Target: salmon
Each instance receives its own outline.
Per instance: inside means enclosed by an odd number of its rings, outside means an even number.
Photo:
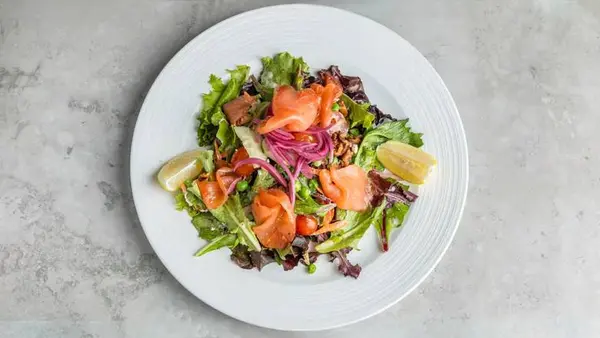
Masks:
[[[236,184],[240,180],[240,176],[236,173],[231,168],[227,167],[220,167],[216,172],[216,180],[218,184],[221,189],[227,197],[227,193],[231,187],[231,185]]]
[[[249,155],[247,151],[244,147],[239,147],[234,153],[232,157],[231,162],[232,166],[235,166],[237,162],[244,160],[249,158]],[[235,173],[241,176],[246,177],[250,175],[254,172],[255,168],[252,164],[246,164],[248,165],[243,165],[237,169],[236,169]]]
[[[342,89],[334,83],[330,82],[324,86],[317,84],[312,84],[311,87],[321,98],[319,110],[318,117],[317,121],[321,127],[327,127],[331,124],[332,120],[332,113],[333,115],[332,107],[333,103],[337,101],[341,97],[342,93]]]
[[[311,88],[320,96],[321,100],[319,108],[318,118],[316,122],[322,127],[328,127],[332,122],[332,113],[333,115],[332,107],[333,103],[338,101],[344,91],[340,83],[333,77],[328,72],[323,75],[325,86],[315,83],[311,84]]]
[[[319,178],[324,194],[334,202],[341,209],[357,211],[363,211],[367,209],[368,205],[367,191],[368,181],[367,174],[358,166],[354,165],[350,165],[341,169],[335,168],[328,170],[321,170],[319,173]]]
[[[236,126],[245,124],[249,122],[252,118],[249,112],[251,108],[256,102],[256,97],[244,92],[242,95],[231,101],[223,105],[223,111],[231,125]]]
[[[227,195],[223,191],[220,186],[218,182],[202,181],[197,180],[196,183],[198,187],[204,203],[208,209],[215,209],[221,206],[225,203],[227,199]]]
[[[261,190],[256,196],[252,204],[252,210],[257,226],[253,227],[253,231],[262,245],[267,248],[278,249],[284,249],[292,242],[296,234],[296,230],[295,217],[291,203],[287,194],[283,191],[279,189],[271,189],[267,190]]]
[[[257,127],[258,133],[264,134],[277,129],[282,128],[287,131],[294,132],[300,132],[304,131],[310,127],[317,116],[320,104],[320,97],[311,89],[304,89],[300,91],[296,91],[293,87],[285,85],[276,88],[271,106],[273,114]]]
[[[215,209],[223,205],[228,200],[228,190],[240,180],[240,176],[235,173],[230,167],[221,167],[216,172],[216,181],[210,181],[206,180],[202,181],[198,180],[195,181],[201,194],[202,200],[208,209]]]

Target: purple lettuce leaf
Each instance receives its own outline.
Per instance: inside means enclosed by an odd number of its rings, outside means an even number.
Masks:
[[[401,226],[409,207],[419,196],[409,191],[408,188],[397,182],[395,182],[388,178],[384,178],[377,170],[370,170],[368,175],[372,197],[371,204],[374,207],[381,205],[381,203],[385,203],[385,209],[384,209],[381,222],[376,224],[377,231],[381,242],[381,247],[384,252],[388,251],[389,247],[389,241],[392,230]]]
[[[379,109],[376,105],[371,105],[368,109],[368,111],[374,114],[375,118],[373,122],[376,125],[378,125],[388,121],[395,121],[399,120],[395,118],[390,115],[391,114],[386,114]]]
[[[285,256],[285,259],[281,262],[284,269],[286,271],[293,269],[300,263],[307,265],[315,263],[320,254],[315,249],[316,245],[323,242],[329,238],[329,233],[326,233],[315,236],[305,236],[297,235],[292,242],[291,247],[291,253]]]
[[[293,269],[297,266],[301,256],[298,256],[294,257],[294,256],[290,254],[291,255],[287,255],[285,260],[282,261],[282,265],[284,269],[284,271],[288,271]]]
[[[362,268],[357,264],[353,264],[348,260],[347,255],[353,248],[345,248],[340,250],[331,252],[330,255],[331,258],[330,261],[338,260],[338,269],[345,277],[350,276],[356,279],[360,275]]]
[[[271,263],[275,261],[274,257],[274,253],[270,250],[264,249],[260,252],[254,251],[249,251],[247,246],[241,245],[237,245],[234,249],[233,247],[230,257],[233,262],[240,267],[244,269],[251,269],[256,268],[260,271],[266,265]]]
[[[242,95],[244,91],[245,92],[253,96],[258,95],[259,93],[255,86],[254,82],[249,78],[243,85],[240,91],[239,95]]]
[[[338,66],[332,65],[327,69],[321,70],[319,73],[322,83],[325,74],[329,74],[341,84],[345,94],[358,104],[371,103],[364,90],[364,86],[360,77],[354,76],[347,76],[342,74]],[[388,114],[386,114],[379,109],[376,105],[371,105],[368,109],[375,117],[373,122],[376,126],[387,121],[396,121],[397,119]]]
[[[264,266],[271,263],[275,261],[274,257],[274,253],[270,250],[267,250],[263,249],[262,251],[258,252],[254,251],[250,252],[250,257],[254,267],[256,267],[260,272]]]
[[[410,204],[414,202],[418,197],[418,196],[410,191],[399,183],[395,182],[383,177],[377,170],[371,170],[368,174],[372,195],[371,204],[373,207],[377,206],[386,198],[388,205],[385,207],[389,207],[392,204],[399,202]]]
[[[244,269],[252,269],[254,266],[250,257],[250,255],[247,247],[242,245],[238,245],[233,248],[230,257],[233,262],[240,267]]]
[[[304,88],[308,88],[314,83],[319,84],[323,84],[323,82],[321,78],[320,77],[316,77],[308,74],[305,74],[304,78],[303,85]]]

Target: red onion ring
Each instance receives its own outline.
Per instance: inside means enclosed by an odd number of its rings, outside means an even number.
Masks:
[[[233,192],[236,188],[237,183],[241,181],[242,179],[242,177],[237,177],[231,184],[228,188],[226,194],[229,195]]]
[[[266,170],[269,174],[275,178],[278,183],[284,186],[287,186],[287,182],[285,180],[277,170],[277,169],[266,161],[256,158],[250,158],[241,160],[236,163],[233,168],[234,171],[240,167],[247,164],[255,164]]]

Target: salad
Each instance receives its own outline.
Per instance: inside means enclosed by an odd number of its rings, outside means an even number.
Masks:
[[[175,205],[178,210],[186,210],[200,238],[208,242],[194,254],[199,257],[224,247],[231,251],[231,260],[241,268],[261,270],[265,265],[274,262],[287,271],[304,265],[308,273],[315,273],[317,257],[324,255],[336,264],[343,275],[358,278],[362,267],[349,261],[348,253],[357,248],[362,237],[370,227],[375,227],[380,240],[382,253],[389,250],[391,232],[401,227],[411,205],[418,197],[408,188],[412,184],[422,184],[437,161],[419,148],[423,145],[422,134],[413,132],[408,124],[408,119],[398,120],[383,112],[368,99],[360,77],[343,75],[336,65],[311,74],[304,59],[285,52],[262,58],[263,69],[258,76],[252,75],[248,66],[241,65],[229,71],[227,80],[211,75],[209,79],[211,90],[203,95],[197,128],[198,149],[178,155],[163,166],[157,178],[164,189],[175,193]]]

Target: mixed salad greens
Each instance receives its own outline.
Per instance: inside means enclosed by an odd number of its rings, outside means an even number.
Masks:
[[[358,278],[362,267],[349,262],[347,254],[357,248],[361,238],[370,227],[375,227],[380,238],[382,251],[389,251],[391,231],[401,227],[410,206],[417,198],[405,183],[422,184],[436,159],[419,149],[423,144],[422,134],[412,132],[407,120],[398,120],[384,113],[370,102],[359,77],[343,75],[335,65],[311,75],[305,60],[285,52],[262,59],[263,68],[258,77],[250,74],[250,67],[242,65],[228,71],[227,81],[211,74],[209,81],[212,90],[202,96],[202,109],[198,118],[197,137],[200,148],[180,155],[165,165],[159,174],[159,181],[165,189],[175,192],[176,209],[188,211],[200,238],[209,242],[194,254],[200,256],[225,247],[230,249],[232,262],[245,269],[261,268],[274,261],[288,271],[301,264],[307,266],[308,273],[316,272],[315,262],[320,255],[328,255],[331,261],[336,260],[341,274]]]

